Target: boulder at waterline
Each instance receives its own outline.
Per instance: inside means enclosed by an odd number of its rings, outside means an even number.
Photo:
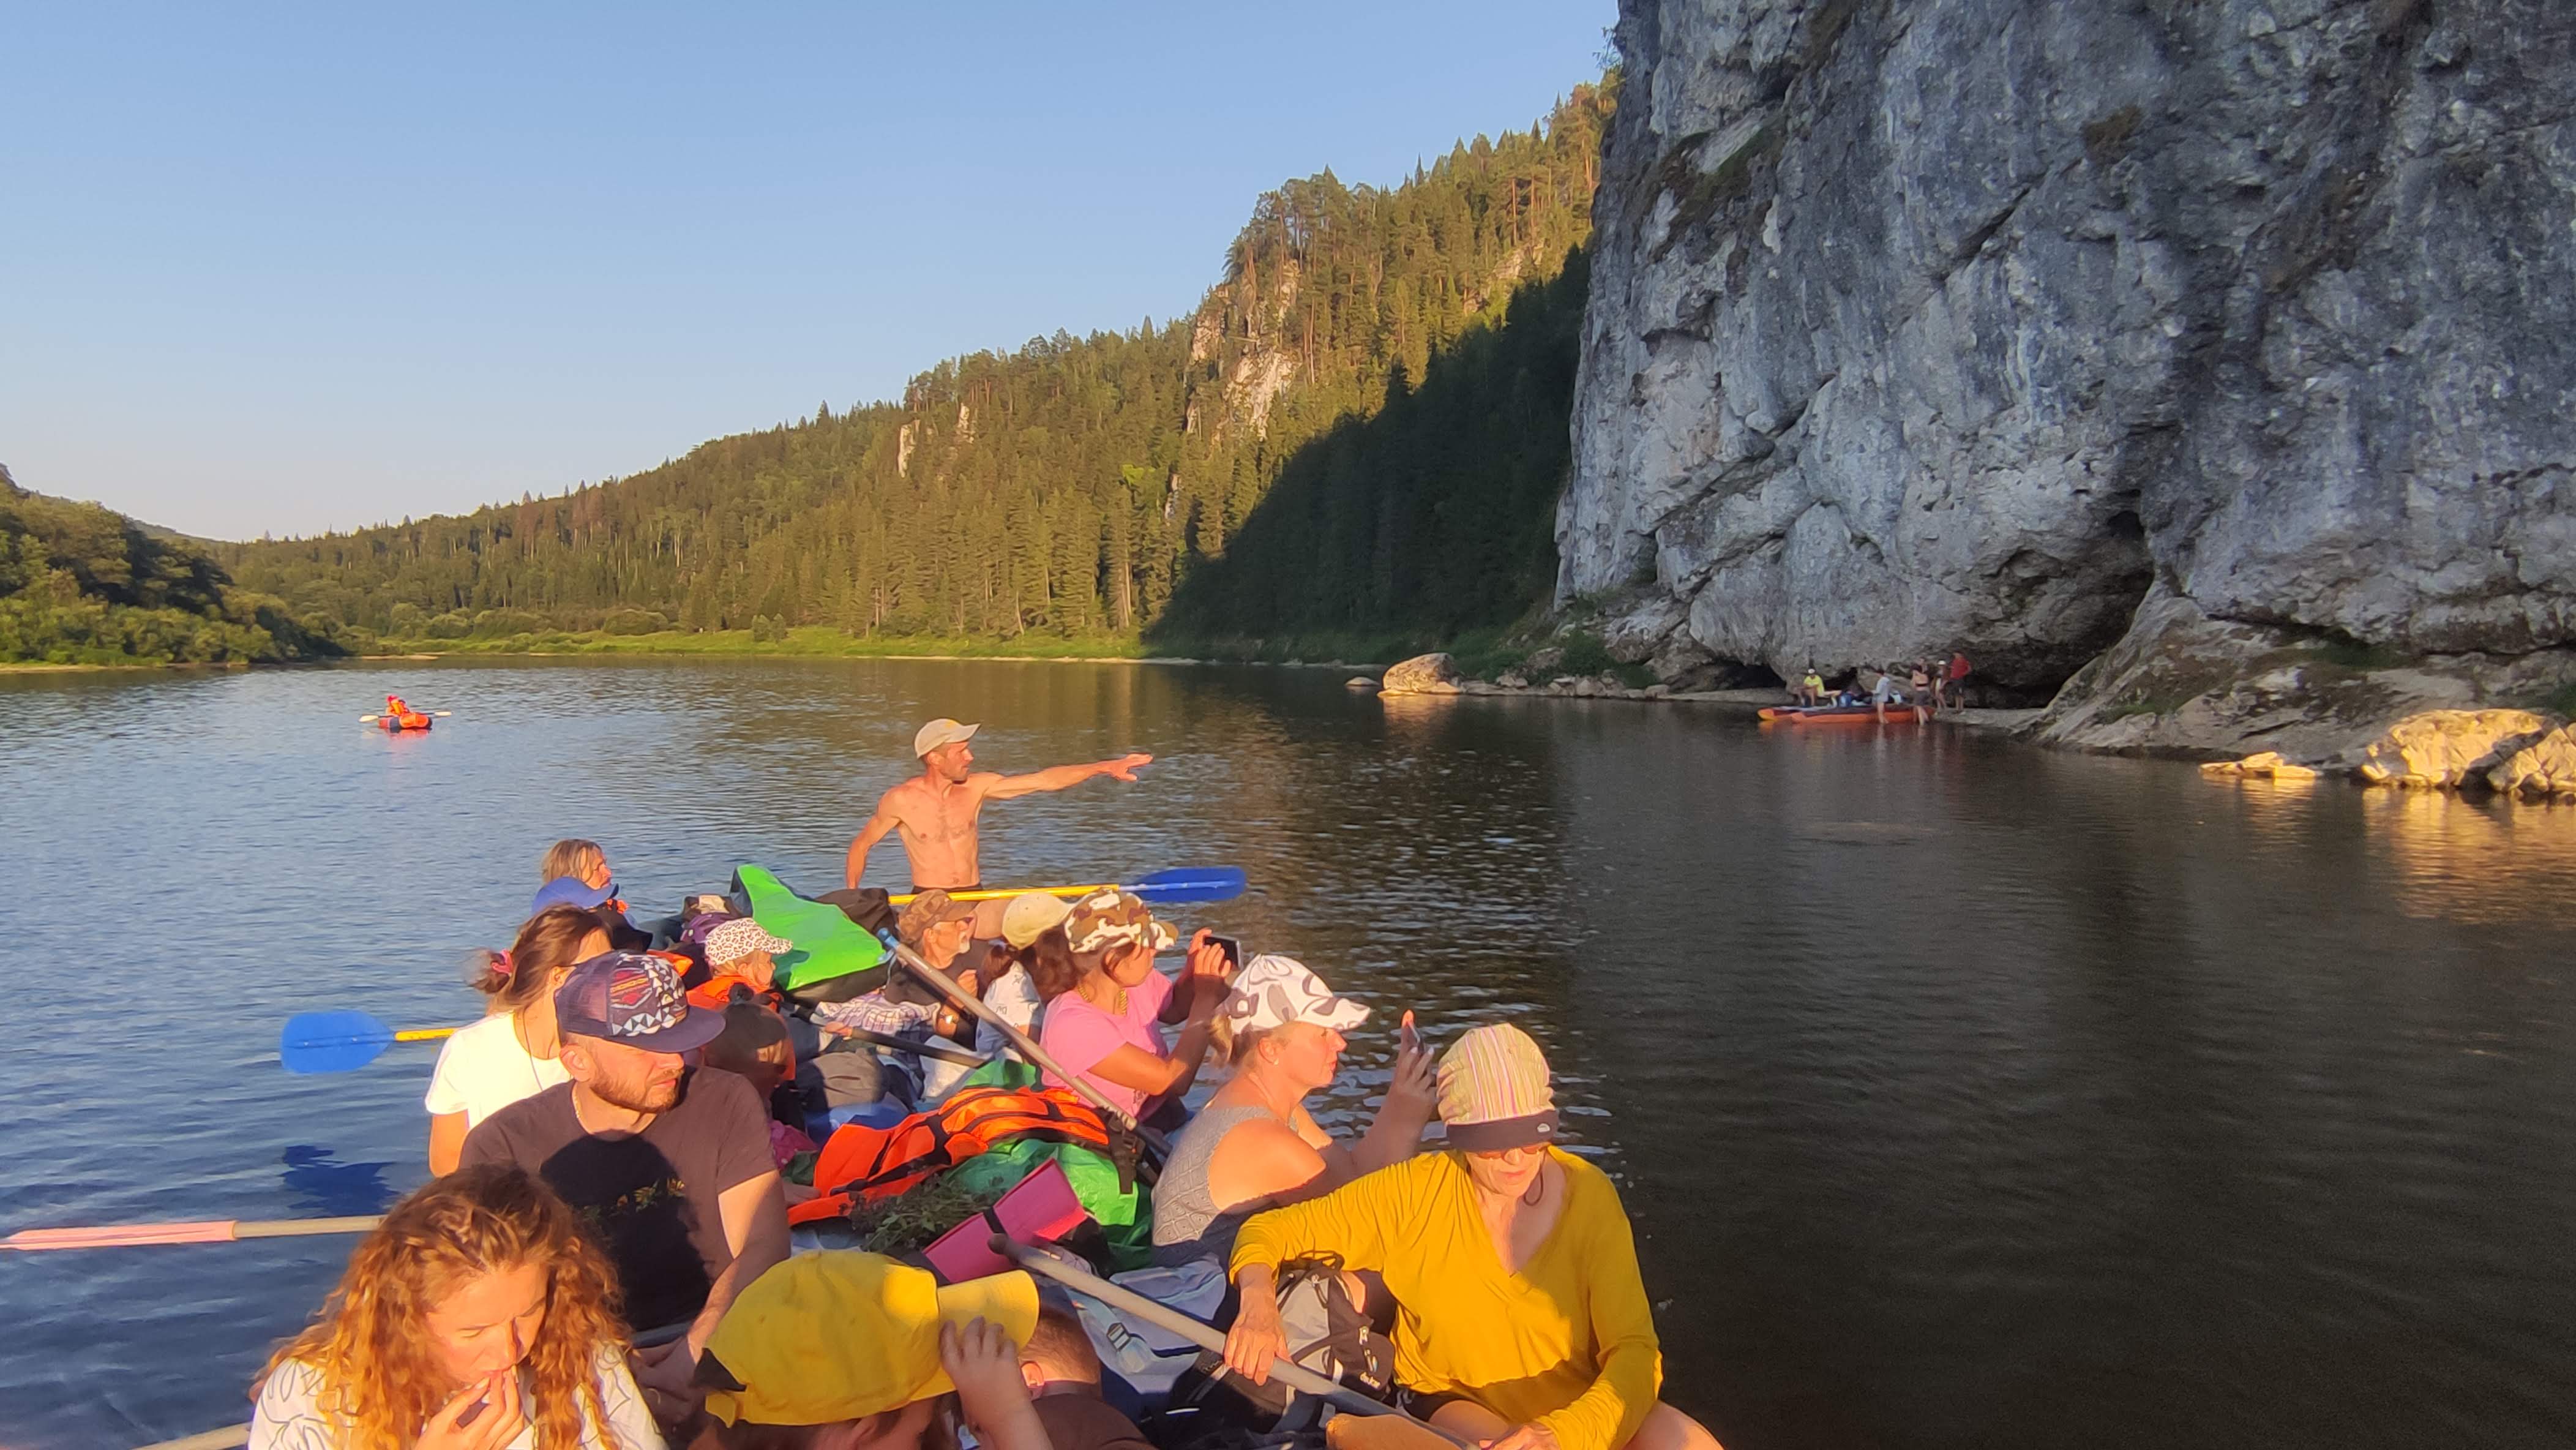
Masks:
[[[1380,684],[1381,693],[1388,695],[1431,694],[1455,694],[1460,692],[1461,675],[1452,656],[1441,651],[1408,658],[1388,668]]]
[[[2368,783],[2453,788],[2469,783],[2484,788],[2494,767],[2538,741],[2549,728],[2549,720],[2528,710],[2428,710],[2396,722],[2382,737],[2363,747],[2354,765],[2355,773]]]
[[[2497,791],[2531,799],[2552,798],[2576,799],[2576,725],[2564,725],[2505,755],[2485,774],[2489,786]]]

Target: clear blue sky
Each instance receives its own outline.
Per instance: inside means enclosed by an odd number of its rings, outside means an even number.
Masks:
[[[212,537],[308,532],[457,509],[647,468],[709,437],[887,396],[938,358],[1054,332],[1129,327],[1194,307],[1259,191],[1328,166],[1348,182],[1391,183],[1462,136],[1524,128],[1596,66],[1613,0],[1308,1],[1295,5],[480,6],[10,5],[0,63],[8,97],[0,149],[0,457],[22,483]]]

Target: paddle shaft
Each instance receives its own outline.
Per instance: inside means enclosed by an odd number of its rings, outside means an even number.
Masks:
[[[1027,1270],[1056,1280],[1127,1314],[1199,1344],[1202,1348],[1222,1354],[1227,1340],[1222,1332],[1177,1310],[1078,1269],[1049,1254],[998,1233],[989,1240],[992,1250]],[[1395,1407],[1370,1399],[1284,1357],[1273,1360],[1270,1375],[1292,1389],[1325,1399],[1343,1411],[1364,1415],[1411,1417]],[[1418,1420],[1414,1421],[1465,1450],[1470,1450],[1464,1440]]]
[[[1023,888],[984,888],[950,891],[946,893],[952,901],[976,902],[1011,898],[1033,892],[1062,897],[1080,896],[1098,890],[1116,888],[1118,882],[1086,885],[1066,885]],[[920,893],[889,895],[888,901],[895,906],[905,905],[916,899]]]
[[[252,1239],[369,1232],[382,1222],[381,1216],[340,1217],[262,1221],[211,1221],[117,1225],[88,1228],[24,1229],[0,1240],[0,1248],[26,1251],[222,1242]]]
[[[251,1426],[246,1423],[144,1446],[140,1450],[233,1450],[247,1443]]]
[[[845,1028],[820,1028],[829,1035],[842,1035],[892,1050],[920,1055],[971,1068],[983,1067],[990,1060],[979,1054],[935,1040],[925,1043],[867,1029]]]
[[[968,888],[942,891],[952,900],[970,902],[1007,899],[1033,893],[1064,897],[1079,896],[1102,890],[1122,890],[1149,901],[1176,903],[1232,900],[1241,895],[1247,886],[1243,871],[1237,867],[1186,867],[1160,870],[1132,882],[1061,885],[1020,888]],[[891,895],[888,902],[899,907],[918,899],[920,892]]]

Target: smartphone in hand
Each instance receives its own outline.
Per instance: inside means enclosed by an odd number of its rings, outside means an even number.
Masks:
[[[1403,1015],[1400,1025],[1400,1043],[1403,1051],[1419,1053],[1422,1049],[1422,1039],[1415,1022],[1415,1015],[1409,1008]]]
[[[1242,962],[1240,941],[1236,938],[1211,933],[1208,940],[1222,951],[1226,969],[1229,974],[1239,970]]]

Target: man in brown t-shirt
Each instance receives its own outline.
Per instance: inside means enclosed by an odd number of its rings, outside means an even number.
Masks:
[[[770,1150],[766,1111],[740,1077],[719,1071],[692,1071],[687,1058],[723,1029],[722,1014],[691,1005],[668,963],[641,953],[609,952],[578,964],[554,996],[563,1065],[572,1080],[506,1107],[480,1123],[465,1140],[461,1163],[512,1163],[539,1175],[573,1206],[619,1276],[627,1320],[639,1331],[686,1323],[685,1337],[634,1353],[634,1372],[658,1419],[673,1423],[695,1404],[690,1383],[698,1353],[737,1291],[788,1255],[788,1236],[780,1179]]]

